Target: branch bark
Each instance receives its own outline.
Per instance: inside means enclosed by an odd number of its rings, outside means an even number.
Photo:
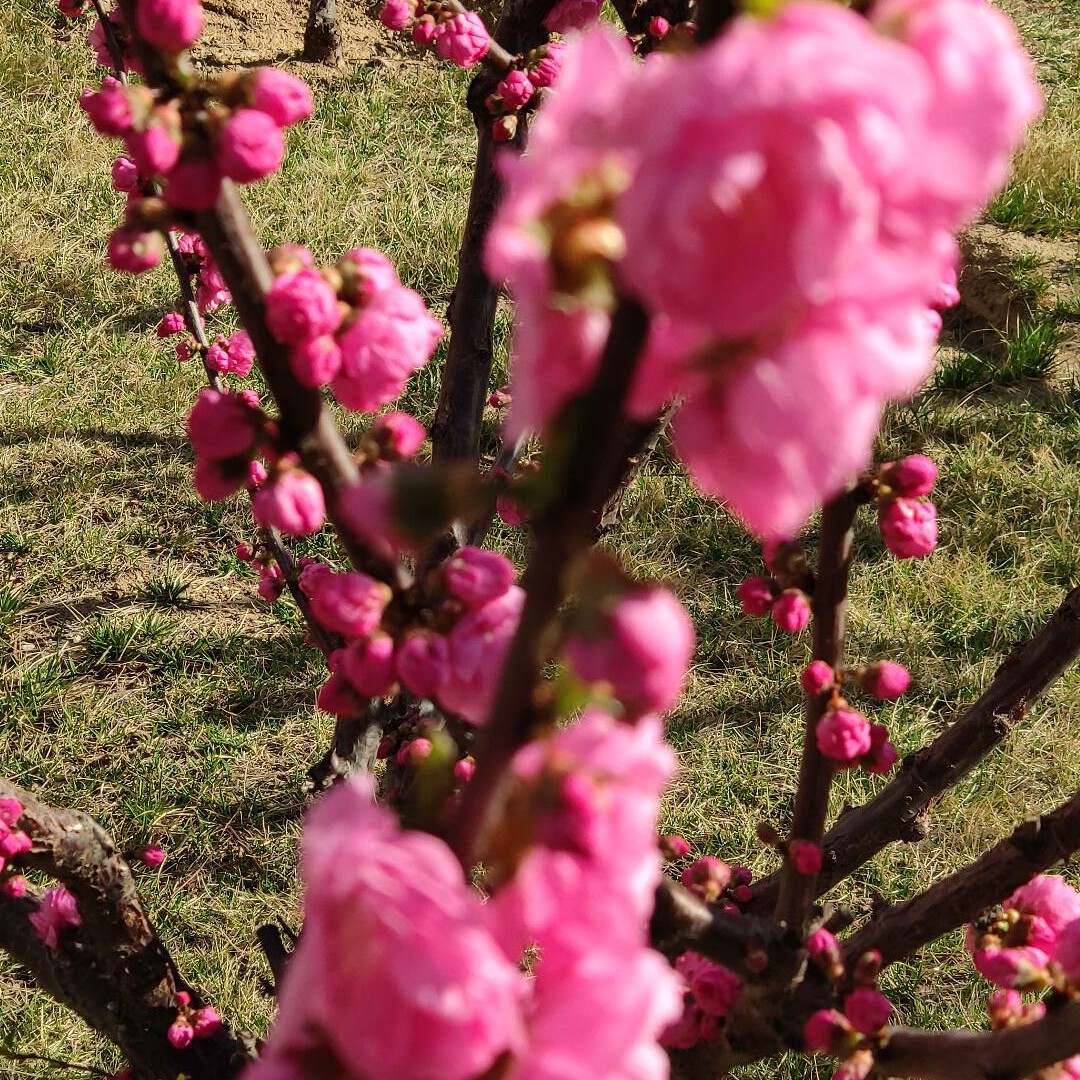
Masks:
[[[890,964],[909,955],[928,942],[966,923],[988,907],[1000,902],[1038,873],[1069,856],[1080,847],[1080,793],[1050,813],[1025,821],[1007,838],[992,848],[979,859],[910,900],[885,909],[843,943],[845,956],[849,964],[872,948],[881,952],[883,964]]]
[[[824,865],[816,887],[817,895],[827,892],[891,842],[919,837],[919,822],[932,804],[973,770],[1026,715],[1029,708],[1080,656],[1080,586],[1070,591],[1053,615],[1030,641],[1010,654],[998,669],[990,686],[965,714],[932,743],[905,761],[896,777],[870,802],[844,812],[824,839]],[[775,874],[755,885],[752,912],[771,910],[777,897],[779,876]]]
[[[857,488],[833,498],[823,509],[820,532],[820,551],[813,598],[813,659],[823,661],[836,670],[842,666],[848,580],[850,568],[853,522],[863,496]],[[828,695],[807,695],[803,751],[790,838],[820,844],[823,835],[834,768],[832,762],[821,754],[816,742],[816,727],[828,708]],[[775,917],[799,933],[804,929],[815,894],[816,876],[799,873],[792,860],[786,859],[781,871]]]
[[[336,0],[310,0],[307,20],[305,28],[302,57],[306,61],[338,66],[342,63],[340,20],[339,22]]]
[[[893,1077],[920,1077],[929,1080],[985,1080],[989,1078],[1017,1078],[1030,1076],[1040,1070],[1080,1053],[1080,1000],[1049,1010],[1043,1019],[1029,1024],[989,1033],[959,1032],[935,1033],[905,1029],[893,1029],[887,1043],[878,1053],[875,1075]]]
[[[236,1075],[254,1056],[250,1048],[225,1026],[210,1038],[196,1040],[186,1050],[172,1048],[165,1033],[177,1015],[176,990],[188,990],[196,1006],[202,1003],[180,975],[142,908],[131,872],[105,831],[84,813],[51,808],[18,786],[0,778],[0,797],[17,799],[25,808],[18,824],[32,839],[33,849],[18,857],[21,865],[38,870],[64,883],[76,898],[83,925],[64,934],[59,947],[50,951],[39,939],[27,917],[37,907],[37,894],[32,891],[17,899],[0,893],[0,947],[28,969],[41,987],[116,1044],[139,1074],[171,1078],[183,1073],[193,1080],[225,1080]]]

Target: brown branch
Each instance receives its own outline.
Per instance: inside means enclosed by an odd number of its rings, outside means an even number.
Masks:
[[[1050,813],[1025,821],[1010,835],[977,860],[908,901],[889,907],[874,917],[869,923],[843,942],[845,955],[850,962],[873,948],[881,952],[883,964],[890,964],[909,955],[928,942],[968,922],[986,908],[1000,902],[1038,873],[1069,856],[1080,847],[1080,794],[1076,794],[1067,802]]]
[[[900,1028],[891,1031],[888,1042],[878,1053],[875,1075],[893,1077],[920,1077],[929,1080],[982,1080],[1026,1077],[1080,1053],[1080,1000],[1050,1009],[1040,1021],[989,1033],[955,1031],[935,1033]]]
[[[652,18],[657,15],[666,18],[672,25],[689,20],[692,6],[690,0],[615,0],[613,5],[628,35],[635,36],[645,34]]]
[[[154,1076],[188,1075],[193,1080],[225,1080],[236,1075],[253,1054],[225,1025],[215,1034],[180,1051],[171,1046],[165,1033],[177,1015],[176,990],[188,990],[196,1007],[202,1003],[179,974],[141,906],[131,871],[101,827],[84,813],[51,808],[11,782],[0,779],[0,797],[17,799],[25,809],[17,825],[31,837],[33,849],[18,857],[19,865],[38,870],[64,883],[76,898],[82,926],[64,932],[58,949],[50,950],[40,941],[28,919],[40,898],[32,891],[17,899],[0,893],[0,947],[30,971],[39,985],[120,1048],[136,1070]]]
[[[857,488],[836,497],[823,507],[820,531],[820,552],[813,597],[813,658],[827,663],[835,670],[842,665],[847,593],[854,518],[863,498]],[[816,727],[828,707],[828,695],[807,695],[805,709],[806,718],[803,751],[790,837],[819,844],[823,836],[834,769],[832,762],[821,754],[816,741]],[[782,868],[775,917],[800,933],[805,926],[815,894],[816,876],[798,873],[793,861],[788,859]]]
[[[479,734],[476,750],[477,770],[464,792],[459,810],[450,827],[450,842],[465,865],[470,866],[479,856],[500,781],[514,752],[530,737],[540,717],[534,695],[544,659],[543,637],[565,594],[564,572],[573,558],[592,542],[595,518],[618,480],[626,461],[620,460],[622,409],[648,330],[647,314],[637,301],[623,300],[615,311],[597,375],[588,391],[563,411],[572,426],[562,436],[568,445],[549,447],[550,490],[557,493],[551,504],[539,511],[533,522],[537,542],[521,583],[527,596],[519,624],[507,655],[489,719]]]
[[[336,0],[310,0],[307,20],[304,33],[302,58],[306,61],[338,66],[342,63],[341,32]]]
[[[831,889],[888,844],[900,840],[920,838],[920,825],[927,810],[940,796],[970,773],[1007,735],[1026,714],[1029,707],[1080,657],[1080,587],[1073,589],[1043,627],[1028,643],[1013,651],[999,667],[990,686],[970,708],[935,741],[906,760],[895,778],[870,802],[844,812],[824,839],[824,869],[817,882],[817,895]],[[755,885],[752,912],[770,911],[777,895],[779,875],[774,875]]]
[[[0,1058],[18,1062],[40,1062],[59,1069],[65,1069],[88,1073],[92,1075],[111,1078],[114,1074],[96,1067],[81,1065],[45,1055],[16,1052],[0,1047]]]

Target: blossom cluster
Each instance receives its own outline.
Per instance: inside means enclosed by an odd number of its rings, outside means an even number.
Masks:
[[[701,1041],[712,1041],[723,1035],[723,1020],[738,1000],[742,987],[741,979],[728,968],[710,961],[694,952],[685,952],[675,960],[675,970],[683,979],[685,990],[682,1016],[661,1034],[661,1045],[674,1048],[688,1048]]]
[[[910,455],[900,460],[884,464],[872,475],[862,481],[877,505],[879,514],[878,521],[882,539],[890,552],[900,559],[920,557],[930,554],[937,544],[937,519],[935,505],[924,498],[932,491],[939,471],[933,461],[924,455]]]
[[[655,835],[657,799],[674,763],[653,717],[631,727],[592,711],[571,726],[523,749],[513,763],[514,800],[528,811],[531,832],[509,858],[492,860],[496,891],[482,904],[447,845],[431,835],[401,830],[390,812],[374,803],[369,779],[355,779],[329,793],[312,809],[304,832],[302,862],[305,891],[305,930],[280,989],[278,1017],[251,1077],[301,1077],[313,1059],[335,1059],[343,1077],[386,1075],[408,1080],[464,1080],[487,1073],[497,1063],[508,1080],[549,1080],[621,1075],[663,1080],[667,1062],[656,1038],[679,1013],[683,989],[668,965],[645,945],[645,927],[660,866]]]
[[[480,16],[470,11],[456,11],[436,0],[386,0],[380,12],[379,19],[386,28],[395,31],[408,31],[416,44],[433,47],[440,58],[463,68],[471,68],[480,62],[486,54],[490,40],[488,32]]]
[[[59,947],[60,937],[67,929],[80,927],[82,920],[75,897],[63,884],[47,888],[43,894],[40,903],[28,916],[30,922],[39,938],[48,949],[55,949]]]
[[[221,1016],[213,1006],[193,1007],[191,1003],[191,995],[186,991],[179,991],[174,995],[179,1011],[167,1030],[167,1038],[171,1045],[178,1049],[184,1049],[197,1039],[211,1038],[222,1026]]]
[[[16,799],[0,798],[0,876],[4,873],[7,861],[29,850],[33,845],[27,833],[15,827],[25,808]]]
[[[769,538],[791,532],[866,465],[883,406],[913,393],[930,372],[943,282],[952,280],[957,250],[952,235],[1003,182],[1011,154],[1041,102],[1029,65],[1008,19],[983,0],[878,0],[865,17],[839,4],[794,0],[767,17],[738,16],[714,42],[684,53],[652,52],[642,65],[606,29],[593,28],[569,43],[559,84],[531,127],[527,153],[503,157],[506,193],[489,236],[486,265],[493,277],[508,282],[517,306],[510,433],[545,428],[593,377],[618,296],[632,294],[652,316],[627,406],[634,417],[650,417],[674,397],[684,399],[673,423],[674,445],[700,489],[727,502],[754,531]]]

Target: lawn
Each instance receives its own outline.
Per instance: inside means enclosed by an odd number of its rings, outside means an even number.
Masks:
[[[261,604],[250,572],[232,553],[253,531],[244,502],[202,505],[191,490],[183,418],[203,378],[152,333],[174,290],[165,270],[135,280],[104,269],[104,240],[122,210],[108,183],[109,146],[90,131],[77,106],[78,91],[96,78],[83,40],[41,0],[0,7],[0,485],[0,771],[52,801],[88,810],[128,849],[156,840],[169,849],[162,869],[140,871],[147,908],[183,970],[236,1025],[263,1032],[272,1010],[258,983],[267,971],[252,941],[259,923],[296,916],[295,858],[307,767],[322,754],[332,722],[313,707],[322,667],[289,603]],[[1027,303],[1022,327],[1000,330],[1000,349],[977,354],[965,326],[928,391],[891,415],[882,436],[881,456],[924,451],[940,463],[941,547],[914,564],[887,558],[869,517],[859,525],[851,620],[851,656],[902,659],[914,673],[913,691],[871,716],[889,722],[903,754],[917,749],[974,700],[1010,647],[1030,636],[1080,576],[1080,374],[1071,362],[1078,300],[1074,247],[1079,234],[1077,0],[1010,1],[1046,84],[1049,110],[1021,158],[1017,177],[988,210],[993,222],[1056,239],[1045,261],[1038,246],[1005,261],[998,276]],[[668,724],[683,765],[665,803],[665,829],[682,831],[698,850],[769,871],[773,860],[753,840],[758,821],[784,822],[796,778],[801,722],[796,677],[809,643],[738,614],[734,587],[760,567],[756,548],[730,519],[695,494],[662,448],[629,493],[625,521],[609,539],[639,575],[667,580],[691,609],[700,636],[687,696]],[[467,200],[473,142],[460,73],[395,54],[316,82],[317,116],[292,131],[285,171],[246,195],[263,239],[307,243],[321,260],[362,242],[383,248],[440,314],[453,286],[457,240]],[[1026,814],[1054,806],[1080,785],[1080,675],[1075,671],[1053,689],[994,757],[935,808],[926,842],[888,851],[859,872],[841,898],[863,911],[879,897],[898,899],[978,854]],[[120,1063],[112,1050],[0,960],[0,1048],[114,1070]],[[902,1021],[937,1026],[978,1021],[987,987],[973,977],[954,935],[889,973]],[[433,409],[438,363],[411,384],[406,403],[426,422]],[[882,780],[845,774],[836,786],[836,808],[880,788]],[[42,1062],[0,1063],[0,1076],[54,1075]],[[495,539],[520,559],[523,539],[505,529]],[[319,538],[300,550],[329,549]]]

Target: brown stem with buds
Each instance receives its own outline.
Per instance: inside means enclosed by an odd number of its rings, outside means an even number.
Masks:
[[[860,491],[852,490],[836,497],[823,507],[820,531],[820,552],[813,597],[813,659],[823,661],[836,671],[842,665],[846,606],[854,518],[862,499]],[[807,695],[803,752],[790,837],[820,844],[823,836],[834,769],[832,762],[821,754],[816,741],[816,727],[829,706],[828,694]],[[816,876],[798,873],[792,860],[787,859],[782,870],[775,917],[800,934],[805,927],[815,893]]]
[[[965,714],[929,745],[905,761],[895,778],[872,801],[844,812],[824,838],[824,866],[816,884],[818,896],[836,885],[888,844],[900,840],[916,840],[925,835],[923,821],[928,809],[997,747],[1037,700],[1080,656],[1080,586],[1071,590],[1049,620],[1029,642],[1013,651],[998,669],[990,686]],[[756,885],[750,911],[763,912],[772,909],[778,891],[779,875],[775,874]]]
[[[979,1080],[1026,1077],[1080,1053],[1080,1000],[1050,1009],[1043,1018],[1035,1022],[989,1033],[954,1031],[935,1033],[900,1028],[892,1031],[887,1043],[877,1055],[874,1075],[884,1077],[916,1077],[928,1080]]]
[[[884,964],[890,964],[911,954],[923,945],[968,922],[984,910],[1003,900],[1034,876],[1080,849],[1080,794],[1076,794],[1067,802],[1050,813],[1025,821],[1007,838],[992,848],[979,859],[910,900],[890,907],[876,915],[869,923],[843,942],[845,957],[852,962],[869,950],[879,950]]]
[[[479,858],[501,780],[515,751],[530,738],[541,719],[536,696],[540,671],[546,658],[543,638],[566,593],[565,572],[572,560],[592,542],[595,520],[625,466],[618,437],[622,421],[622,408],[647,336],[648,318],[639,302],[623,300],[615,311],[597,375],[589,390],[566,409],[576,417],[566,446],[549,449],[548,461],[557,473],[550,478],[557,497],[533,519],[536,544],[521,583],[526,595],[524,610],[506,658],[489,720],[480,732],[475,753],[478,768],[463,794],[460,808],[451,826],[450,842],[464,865],[470,866]]]
[[[51,808],[17,786],[0,778],[0,797],[16,799],[25,808],[17,826],[29,835],[34,847],[19,857],[19,865],[45,873],[65,884],[75,897],[82,922],[80,927],[64,931],[56,950],[44,946],[27,918],[40,899],[33,889],[19,899],[0,893],[0,946],[30,971],[39,985],[117,1045],[137,1071],[152,1076],[177,1076],[182,1072],[194,1080],[225,1080],[236,1075],[253,1055],[249,1047],[225,1026],[209,1038],[195,1040],[187,1049],[177,1050],[168,1041],[166,1031],[177,1015],[176,991],[189,990],[142,908],[131,872],[102,827],[81,812]],[[202,1004],[192,992],[194,1006]]]

